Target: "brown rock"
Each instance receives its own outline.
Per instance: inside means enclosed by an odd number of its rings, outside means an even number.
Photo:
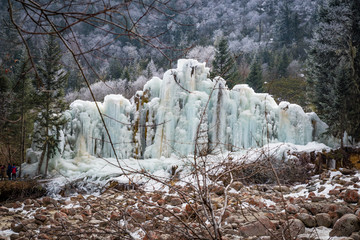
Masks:
[[[174,213],[180,213],[181,211],[179,208],[175,207],[172,209]]]
[[[318,190],[318,194],[319,193],[325,190],[327,188],[325,186],[321,186]]]
[[[39,233],[38,239],[51,239],[47,234],[43,233],[41,233],[40,235]]]
[[[286,208],[286,211],[291,214],[295,214],[299,212],[300,208],[299,206],[291,204],[288,204]]]
[[[320,213],[316,215],[315,218],[318,226],[324,226],[328,228],[332,225],[332,221],[331,216],[327,213]]]
[[[242,226],[239,227],[239,233],[243,236],[247,237],[252,236],[263,236],[270,235],[270,233],[269,231],[275,230],[276,227],[275,224],[270,221],[267,217],[262,216],[258,218],[258,221]]]
[[[316,227],[316,221],[314,217],[308,214],[304,213],[298,213],[300,214],[296,214],[296,218],[302,221],[306,227],[313,228],[311,227]]]
[[[344,168],[340,168],[339,170],[342,174],[347,175],[351,175],[355,174],[355,171],[352,169]]]
[[[66,214],[62,212],[57,212],[54,214],[54,218],[55,220],[64,219],[68,219],[68,218],[67,214]]]
[[[121,217],[120,213],[114,211],[112,212],[111,213],[110,220],[115,221],[120,221],[122,219],[122,215]]]
[[[165,204],[165,200],[163,199],[159,199],[157,202],[157,203],[159,206],[163,206]]]
[[[305,226],[303,222],[301,220],[297,219],[291,219],[287,221],[281,226],[281,227],[285,233],[285,234],[290,232],[291,236],[289,239],[293,238],[296,236],[305,232]]]
[[[8,208],[4,206],[0,206],[0,211],[1,213],[5,213],[9,212],[9,209]]]
[[[50,197],[43,197],[42,201],[45,206],[50,204],[54,202],[52,201],[56,201]]]
[[[235,189],[236,191],[240,191],[243,187],[244,186],[243,183],[242,183],[238,181],[234,181],[231,185],[231,187]]]
[[[341,236],[350,236],[352,233],[360,230],[360,226],[358,218],[353,214],[346,214],[339,219],[338,219],[334,225],[333,229],[329,234],[331,237],[336,236],[340,237]]]
[[[152,201],[155,202],[156,202],[162,198],[162,195],[158,194],[160,193],[157,193],[153,194],[153,196],[151,198]]]
[[[350,203],[357,203],[359,200],[359,195],[357,190],[347,190],[346,189],[345,194],[343,198],[344,201]]]
[[[176,198],[171,198],[171,201],[170,199],[169,204],[173,206],[177,206],[182,204],[182,200],[179,198],[174,197]]]
[[[224,195],[225,189],[223,186],[216,186],[215,188],[214,186],[213,192],[219,196],[220,196]]]
[[[83,222],[84,220],[85,222],[85,216],[83,215],[77,214],[73,216],[73,219],[79,220]]]
[[[21,224],[16,223],[12,223],[11,226],[11,230],[12,230],[17,233],[21,232],[22,231],[26,231],[26,229],[25,229],[23,224],[19,223]]]
[[[35,215],[34,218],[39,221],[44,222],[48,220],[48,217],[44,215],[38,214],[39,215]]]
[[[339,196],[338,195],[340,194],[340,190],[336,189],[333,189],[329,191],[329,195]]]
[[[355,232],[351,234],[350,238],[352,238],[354,240],[360,240],[360,234]]]
[[[137,222],[141,223],[145,221],[146,220],[146,216],[142,213],[138,211],[135,211],[131,213],[131,217]]]
[[[313,196],[312,198],[311,196],[311,201],[314,202],[321,202],[327,199],[326,198],[325,196]]]

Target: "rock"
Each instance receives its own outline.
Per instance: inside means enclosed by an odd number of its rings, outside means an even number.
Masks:
[[[243,183],[242,183],[238,181],[234,181],[231,185],[231,187],[235,189],[236,191],[240,191],[243,187],[244,186]]]
[[[296,218],[302,221],[306,227],[313,228],[311,227],[316,227],[316,221],[314,217],[308,214],[304,213],[298,213],[297,215],[296,213]]]
[[[340,168],[339,170],[342,174],[347,175],[351,175],[355,174],[355,170],[350,169],[346,168]]]
[[[285,186],[281,185],[283,186],[278,185],[276,187],[275,185],[273,189],[279,192],[285,193],[289,193],[290,191],[289,187]]]
[[[331,204],[329,205],[325,205],[324,208],[324,212],[326,212],[330,214],[330,212],[334,212],[340,217],[344,215],[349,213],[353,213],[353,212],[349,207],[342,205],[335,204]]]
[[[30,205],[34,202],[30,199],[27,199],[24,201],[25,205]]]
[[[261,216],[258,219],[258,221],[242,226],[239,227],[239,234],[245,237],[254,236],[263,236],[270,235],[269,231],[275,230],[276,227],[275,224],[270,221],[267,217]]]
[[[4,206],[0,206],[0,212],[5,213],[9,212],[9,209],[8,208]]]
[[[64,220],[68,219],[68,217],[66,213],[60,212],[56,212],[54,215],[54,219],[58,221],[61,219],[65,219]]]
[[[162,198],[162,195],[161,195],[157,193],[153,194],[153,196],[151,198],[152,201],[155,202],[156,202]]]
[[[311,196],[311,201],[314,202],[321,202],[327,199],[326,198],[325,196],[313,196],[312,198]]]
[[[316,214],[315,218],[318,226],[323,226],[328,228],[332,225],[332,221],[331,216],[327,213],[318,213],[320,214]]]
[[[47,234],[43,233],[41,233],[40,235],[39,233],[38,239],[51,239]]]
[[[21,224],[16,223],[12,223],[11,226],[11,230],[12,230],[17,233],[21,232],[22,231],[26,231],[24,228],[23,224],[19,223]]]
[[[360,226],[358,218],[353,214],[346,214],[339,219],[338,219],[334,225],[333,229],[330,233],[329,236],[333,237],[334,236],[339,236],[337,237],[344,236],[350,236],[352,233],[360,230]]]
[[[355,183],[357,183],[359,181],[359,177],[355,177],[357,176],[353,177],[349,180]]]
[[[19,239],[19,234],[11,234],[10,237],[11,240]]]
[[[55,200],[50,197],[43,197],[42,201],[45,206],[46,206],[54,202]]]
[[[182,204],[182,200],[179,198],[174,197],[176,198],[171,198],[171,201],[170,199],[169,204],[173,206],[177,206]]]
[[[346,190],[344,195],[343,200],[348,203],[357,203],[359,200],[359,195],[357,190]]]
[[[35,215],[34,218],[39,221],[42,222],[44,222],[48,220],[48,217],[44,215],[38,214],[39,215]]]
[[[216,186],[213,188],[213,191],[216,195],[220,196],[224,195],[225,189],[223,186]]]
[[[360,233],[356,232],[355,232],[351,234],[350,238],[352,238],[354,240],[360,240]]]
[[[338,196],[340,194],[340,190],[336,189],[333,189],[329,191],[329,195]]]
[[[141,223],[145,221],[146,220],[146,216],[142,213],[138,211],[135,211],[131,213],[131,217],[137,222]]]
[[[299,212],[300,208],[299,206],[292,204],[288,204],[286,208],[286,211],[291,214],[295,214]]]
[[[327,188],[325,186],[321,186],[318,190],[318,194],[319,193],[325,190]]]
[[[112,211],[114,212],[111,212],[110,220],[115,221],[120,221],[122,219],[122,215],[121,217],[120,213],[116,212]]]
[[[301,220],[297,219],[291,219],[287,221],[281,226],[283,232],[284,231],[286,235],[286,233],[290,233],[291,235],[292,236],[288,238],[290,239],[294,238],[296,236],[305,232],[305,226],[303,222]]]
[[[159,199],[157,202],[158,205],[161,206],[162,206],[166,203],[164,199]]]
[[[322,210],[322,206],[318,205],[320,204],[314,203],[307,203],[301,206],[304,208],[308,211],[313,215],[317,215],[316,214],[321,212]]]
[[[309,192],[313,192],[316,191],[316,186],[310,186],[306,187]]]
[[[83,215],[77,214],[73,216],[73,219],[78,220],[84,222],[85,221],[85,217]],[[97,219],[96,221],[98,221]]]

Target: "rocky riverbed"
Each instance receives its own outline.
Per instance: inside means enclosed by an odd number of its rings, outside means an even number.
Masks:
[[[163,191],[146,191],[140,188],[127,190],[116,185],[97,195],[79,195],[58,198],[46,197],[0,204],[0,239],[184,239],[210,239],[215,233],[210,220],[202,212],[202,205],[192,201],[193,190],[188,186],[178,186],[174,185],[174,189]],[[319,175],[314,176],[306,183],[289,186],[266,184],[245,186],[242,182],[233,182],[230,188],[226,190],[222,187],[211,187],[211,205],[215,216],[221,216],[220,232],[223,239],[326,239],[331,238],[360,240],[360,206],[359,195],[360,183],[358,170],[348,169],[342,169],[338,171],[326,171]],[[227,207],[224,207],[226,197]]]

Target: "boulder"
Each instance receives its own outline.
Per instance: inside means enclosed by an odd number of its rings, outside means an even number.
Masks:
[[[316,215],[315,218],[318,226],[323,226],[329,228],[332,224],[332,220],[331,216],[327,213],[320,213]]]
[[[299,206],[292,204],[288,204],[286,208],[286,211],[291,214],[295,214],[299,212],[300,208]]]
[[[356,215],[352,214],[346,214],[339,219],[338,219],[334,225],[333,229],[329,234],[331,237],[336,236],[340,237],[341,236],[350,236],[352,233],[360,230],[360,227],[359,220]]]
[[[261,216],[259,218],[258,216],[258,221],[242,226],[239,227],[239,234],[245,237],[254,236],[265,236],[270,235],[270,231],[276,230],[274,229],[276,228],[275,224],[270,221],[267,217]]]
[[[290,233],[292,235],[289,239],[294,237],[305,232],[305,226],[303,222],[301,220],[297,219],[291,219],[287,221],[281,226],[283,232],[286,234],[286,233]]]
[[[357,190],[350,190],[350,189],[345,191],[345,196],[344,194],[343,200],[348,203],[357,203],[359,200],[359,195]]]
[[[304,213],[298,213],[297,215],[296,213],[296,218],[302,221],[306,227],[313,228],[311,227],[316,227],[316,221],[314,217],[308,214]]]

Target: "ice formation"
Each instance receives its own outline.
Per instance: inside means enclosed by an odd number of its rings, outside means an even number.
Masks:
[[[99,113],[94,102],[76,100],[72,103],[69,110],[64,113],[68,121],[61,134],[60,159],[79,159],[89,157],[115,158],[115,154],[119,159],[145,159],[165,157],[169,157],[173,154],[180,157],[187,156],[192,154],[217,153],[224,151],[239,151],[243,149],[254,147],[260,147],[268,143],[284,142],[302,145],[319,140],[319,136],[326,130],[327,125],[320,120],[315,113],[306,114],[300,106],[286,102],[282,102],[278,105],[270,95],[263,93],[256,93],[245,84],[237,85],[231,90],[227,88],[225,80],[218,77],[212,80],[208,78],[209,70],[204,64],[194,60],[187,60],[183,59],[178,61],[177,69],[167,70],[162,79],[155,77],[147,82],[142,91],[138,91],[134,97],[129,100],[120,95],[110,95],[106,96],[103,103],[97,102],[105,121],[110,138],[103,124]],[[29,151],[28,155],[36,163],[36,155]],[[115,153],[111,146],[110,139],[115,147]]]
[[[168,157],[172,154],[179,156],[185,156],[194,153],[195,147],[194,141],[197,137],[197,152],[211,152],[219,150],[237,151],[241,149],[261,146],[269,142],[286,142],[303,145],[309,142],[318,140],[320,134],[325,131],[326,126],[314,113],[306,114],[300,106],[286,102],[281,102],[278,106],[270,95],[263,93],[256,93],[246,85],[237,85],[231,90],[227,89],[225,82],[222,78],[208,79],[209,70],[204,63],[200,63],[195,60],[187,60],[183,59],[178,61],[177,69],[168,70],[161,79],[156,77],[152,78],[144,87],[143,91],[138,91],[133,98],[129,100],[120,95],[110,95],[106,96],[103,103],[97,103],[103,115],[112,141],[115,147],[117,157],[121,159],[131,158],[144,159],[151,158]],[[89,155],[105,157],[115,157],[109,139],[94,102],[82,101],[78,100],[72,103],[66,115],[69,120],[64,129],[63,149],[61,154],[63,158],[73,158],[85,155]]]

